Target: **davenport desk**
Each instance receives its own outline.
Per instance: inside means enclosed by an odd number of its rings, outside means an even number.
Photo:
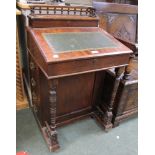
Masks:
[[[115,39],[105,31],[95,26],[93,27],[51,27],[43,28],[27,27],[27,47],[29,59],[30,76],[33,107],[33,110],[42,132],[51,152],[57,150],[59,146],[56,128],[82,118],[90,116],[94,117],[106,130],[110,129],[112,126],[111,122],[112,116],[112,100],[110,106],[101,109],[97,103],[99,86],[102,86],[98,72],[104,72],[104,70],[111,68],[116,68],[117,77],[122,73],[123,67],[128,65],[130,56],[132,51]],[[119,80],[116,79],[114,89],[117,89]],[[113,92],[112,99],[115,97]]]

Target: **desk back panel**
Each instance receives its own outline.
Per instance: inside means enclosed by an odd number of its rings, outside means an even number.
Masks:
[[[39,16],[33,16],[32,15],[28,16],[29,18],[29,25],[33,28],[39,28],[56,27],[98,27],[98,25],[99,19],[96,17],[90,17],[80,16],[64,15],[42,15],[38,17]]]

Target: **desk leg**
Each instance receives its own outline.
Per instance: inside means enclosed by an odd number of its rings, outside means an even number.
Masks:
[[[112,124],[112,120],[113,114],[112,112],[113,106],[115,99],[118,87],[119,87],[120,79],[122,74],[124,70],[124,67],[118,67],[120,68],[116,68],[115,71],[115,80],[113,86],[112,92],[111,94],[111,98],[109,102],[108,103],[104,103],[101,105],[97,105],[95,109],[97,110],[95,110],[95,114],[97,118],[97,119],[103,127],[104,127],[105,131],[109,131],[112,127],[113,126]]]
[[[124,71],[124,67],[118,67],[120,68],[115,68],[115,79],[112,92],[111,99],[109,105],[108,105],[106,113],[105,112],[104,116],[105,128],[106,126],[105,130],[107,131],[112,128],[112,120],[113,114],[112,112],[116,96],[120,81],[121,77],[121,75],[122,75]]]
[[[56,90],[58,82],[58,80],[54,80],[56,79],[52,80],[49,83],[49,96],[50,112],[51,117],[50,120],[50,125],[47,124],[49,123],[45,122],[46,127],[46,131],[47,135],[50,140],[50,151],[55,151],[60,148],[58,141],[56,129],[56,105],[57,97]]]
[[[114,85],[112,92],[112,94],[109,106],[109,110],[112,111],[115,99],[116,95],[119,85],[121,77],[121,75],[122,75],[124,71],[124,67],[119,67],[121,68],[115,68],[115,73],[116,75]]]

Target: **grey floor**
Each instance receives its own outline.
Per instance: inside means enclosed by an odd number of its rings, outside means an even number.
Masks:
[[[52,155],[50,154],[57,155],[138,155],[138,119],[136,118],[131,119],[123,123],[118,127],[111,130],[110,132],[106,133],[103,130],[93,119],[89,118],[60,128],[58,128],[58,135],[59,141],[61,148],[60,150],[54,153],[50,153],[47,147],[40,131],[37,125],[32,113],[30,109],[24,109],[26,110],[17,111],[17,130],[16,128],[17,134],[17,151],[27,151],[31,155]]]

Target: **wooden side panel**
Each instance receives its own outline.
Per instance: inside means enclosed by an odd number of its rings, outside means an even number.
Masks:
[[[138,11],[138,7],[133,5],[129,5],[113,3],[98,2],[94,2],[94,4],[93,4],[97,11],[97,13],[99,16],[100,17],[99,26],[100,27],[104,29],[115,37],[125,41],[133,42],[133,43],[137,42],[137,29]]]
[[[131,84],[127,84],[121,81],[117,94],[115,103],[113,111],[114,116],[113,117],[113,121],[114,127],[120,125],[118,124],[124,120],[136,115],[138,112],[138,83],[136,81]]]
[[[46,66],[45,61],[40,52],[40,50],[36,44],[36,43],[33,38],[29,31],[27,31],[27,49],[29,54],[30,52],[30,55],[34,58],[36,59],[32,60],[36,62],[34,63],[38,63],[39,61],[39,66],[46,71]]]
[[[63,115],[75,113],[81,110],[87,109],[91,109],[92,103],[92,99],[93,89],[94,83],[95,73],[89,73],[87,74],[79,75],[67,77],[61,78],[59,80],[58,88],[57,92],[58,96],[57,95],[58,100],[57,105],[57,117],[59,117],[57,120],[58,122],[62,120],[61,119],[60,116],[64,116]]]
[[[137,25],[136,27],[137,21],[137,16],[135,15],[125,14],[121,15],[123,14],[107,14],[108,18],[108,23],[107,27],[108,27],[107,31],[111,33],[114,36],[123,40],[131,42],[136,42],[136,33]]]
[[[128,91],[128,93],[127,94],[123,94],[126,95],[126,105],[125,105],[123,110],[124,112],[130,110],[131,110],[138,107],[138,83],[136,82],[130,85],[125,86],[125,89],[129,90]]]
[[[58,124],[76,117],[84,115],[90,113],[92,108],[92,104],[93,90],[95,77],[95,73],[90,73],[86,74],[67,77],[60,78],[58,79],[57,92],[56,113],[56,123],[58,123]],[[48,89],[48,81],[43,73],[39,69],[39,79],[40,95],[40,101],[39,106],[36,102],[38,111],[38,117],[42,125],[43,125],[46,120],[50,125],[50,118],[51,120],[50,113],[50,108],[48,94],[49,96]]]
[[[99,27],[100,27],[106,30],[111,34],[116,37],[126,41],[132,42],[136,42],[137,24],[137,16],[135,15],[124,14],[114,13],[104,13],[99,15],[100,17]]]
[[[120,3],[127,4],[138,5],[138,0],[110,0],[110,2]],[[105,0],[107,1],[109,0]]]
[[[30,55],[29,53],[28,57],[29,55],[28,59],[29,57],[29,63],[30,79],[31,94],[32,98],[32,105],[34,109],[34,110],[38,117],[41,123],[42,123],[41,110],[42,112],[41,103],[41,97],[40,93],[41,95],[40,88],[40,79],[39,68],[36,63],[35,63],[33,59]]]

